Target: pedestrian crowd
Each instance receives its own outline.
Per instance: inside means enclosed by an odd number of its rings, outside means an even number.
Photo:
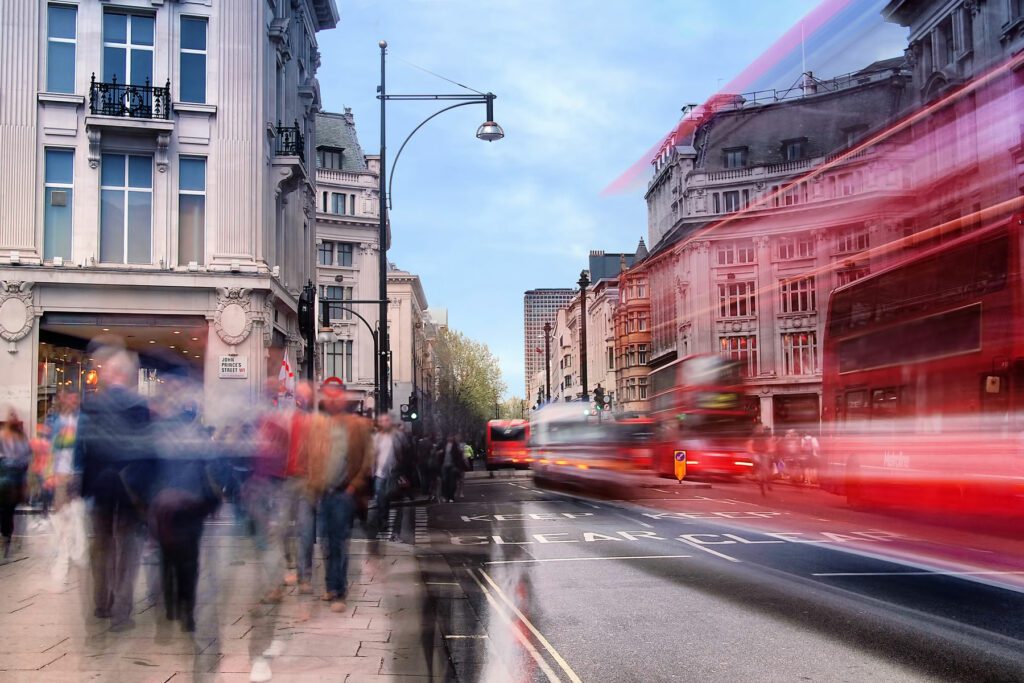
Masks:
[[[92,349],[103,380],[82,398],[75,392],[61,394],[31,440],[23,423],[12,410],[0,428],[0,534],[4,559],[13,552],[16,507],[29,500],[42,510],[53,533],[53,583],[61,587],[75,563],[91,570],[92,617],[109,622],[112,634],[134,629],[135,588],[145,557],[159,566],[148,592],[162,601],[163,628],[177,622],[185,633],[195,631],[202,541],[208,520],[226,502],[233,508],[235,520],[252,538],[260,569],[255,600],[261,606],[279,605],[290,585],[302,596],[317,593],[333,613],[347,610],[349,545],[355,525],[363,525],[368,538],[402,543],[407,507],[421,495],[432,501],[453,501],[460,495],[462,475],[470,466],[472,452],[458,436],[414,435],[383,413],[374,421],[360,414],[360,405],[343,385],[299,382],[287,392],[280,381],[269,381],[259,402],[236,411],[235,423],[216,429],[202,423],[201,389],[183,366],[164,372],[155,395],[139,394],[137,358],[123,346],[109,341]],[[270,660],[278,651],[271,617],[254,624],[250,641],[253,681],[270,681]],[[324,569],[322,590],[313,588],[314,547],[319,540]]]
[[[820,465],[820,447],[818,439],[809,432],[799,433],[794,429],[787,429],[782,437],[775,436],[770,428],[757,424],[747,445],[747,450],[754,462],[754,478],[758,485],[762,495],[772,488],[772,480],[783,479],[802,485],[816,485],[818,481],[818,472]]]

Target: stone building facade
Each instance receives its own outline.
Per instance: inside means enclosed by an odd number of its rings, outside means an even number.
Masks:
[[[8,161],[0,167],[0,274],[0,332],[8,348],[0,364],[0,401],[34,420],[46,412],[57,390],[83,391],[82,380],[94,369],[85,351],[87,340],[102,333],[117,334],[142,356],[142,385],[158,376],[162,357],[177,356],[203,380],[208,420],[215,422],[224,397],[254,398],[267,377],[276,375],[286,350],[293,364],[305,362],[295,320],[300,289],[314,276],[315,192],[311,170],[315,145],[314,117],[319,107],[317,32],[334,27],[340,18],[334,0],[178,0],[81,0],[74,2],[7,0],[0,4],[0,136]]]

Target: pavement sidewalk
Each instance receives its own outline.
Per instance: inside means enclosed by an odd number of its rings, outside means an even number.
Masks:
[[[444,678],[448,660],[432,614],[425,608],[427,597],[414,546],[354,537],[349,571],[351,586],[345,613],[334,613],[318,598],[323,589],[323,568],[318,549],[314,570],[314,595],[301,595],[291,586],[280,605],[260,605],[255,601],[259,563],[252,539],[238,535],[234,521],[224,512],[208,524],[203,542],[195,634],[182,633],[178,623],[165,621],[153,580],[160,570],[146,555],[136,586],[135,628],[123,633],[109,633],[109,621],[93,618],[89,570],[72,567],[66,583],[57,586],[51,578],[52,536],[46,527],[18,538],[15,550],[0,571],[0,681],[72,681],[164,682],[173,681],[249,681],[253,640],[258,629],[269,627],[282,653],[269,660],[274,681],[393,681],[414,682]]]

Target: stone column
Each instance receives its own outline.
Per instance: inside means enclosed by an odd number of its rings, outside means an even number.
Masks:
[[[757,322],[759,363],[758,367],[760,375],[777,376],[782,365],[779,361],[776,319],[779,299],[778,284],[772,265],[770,239],[766,236],[756,236],[754,240],[757,253]]]
[[[717,288],[711,271],[709,258],[710,242],[706,240],[698,240],[687,245],[691,286],[692,308],[692,336],[691,353],[719,353],[719,348],[714,325],[715,309],[717,302]]]

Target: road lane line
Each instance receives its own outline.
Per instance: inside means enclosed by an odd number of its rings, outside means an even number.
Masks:
[[[634,524],[638,524],[646,528],[651,529],[655,527],[648,523],[638,520],[633,519],[630,517],[617,511],[610,509],[613,514],[627,521]]]
[[[505,603],[519,618],[524,625],[530,630],[538,641],[548,652],[555,660],[572,683],[583,683],[579,677],[564,659],[543,635],[515,605],[505,594],[502,590],[486,571],[479,570],[480,574],[485,578],[492,587],[496,593]]]
[[[457,582],[425,582],[425,585],[441,585],[458,586],[461,585]]]
[[[985,575],[1024,575],[1024,571],[1007,571],[989,570],[967,571],[938,571],[914,571],[892,572],[845,572],[815,573],[811,576],[820,577],[857,577],[862,576],[866,577],[875,576],[962,576]]]
[[[453,635],[455,634],[443,636],[447,639],[486,639],[490,637],[486,634],[474,635]]]
[[[691,558],[693,555],[647,555],[645,556],[615,556],[601,557],[591,556],[587,557],[565,558],[530,559],[520,560],[490,561],[483,563],[486,565],[497,565],[523,563],[540,563],[563,562],[590,561],[615,560],[669,559],[672,558]]]
[[[708,553],[735,563],[740,563],[741,560],[701,545],[682,538],[675,539],[680,542]]]
[[[471,568],[469,573],[487,600],[492,606],[494,613],[500,617],[509,627],[513,634],[520,642],[552,683],[561,683],[561,680],[555,672],[526,636],[516,625],[486,587],[476,576]],[[493,639],[487,639],[493,644]]]

